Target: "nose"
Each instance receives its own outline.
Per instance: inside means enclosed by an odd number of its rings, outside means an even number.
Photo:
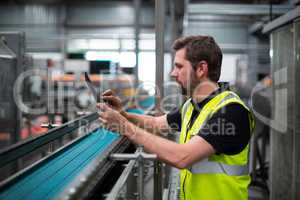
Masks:
[[[174,67],[171,72],[171,74],[170,72],[171,77],[176,78],[178,74],[176,68],[177,67]]]

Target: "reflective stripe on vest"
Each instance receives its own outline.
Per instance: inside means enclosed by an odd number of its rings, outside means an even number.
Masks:
[[[223,174],[221,173],[231,176],[240,176],[249,174],[249,169],[248,165],[230,165],[213,161],[208,161],[208,159],[205,159],[200,162],[198,162],[192,165],[193,166],[189,169],[192,173],[197,174]]]

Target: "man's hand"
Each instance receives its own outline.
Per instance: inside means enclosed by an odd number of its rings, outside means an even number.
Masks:
[[[123,111],[122,107],[122,103],[120,98],[116,96],[114,92],[113,91],[109,89],[109,90],[104,91],[101,95],[104,101],[108,103],[113,109],[121,113]]]
[[[123,116],[117,111],[113,109],[104,103],[98,103],[97,106],[100,110],[99,115],[99,119],[102,123],[105,128],[112,131],[117,132],[123,135],[128,136],[130,135],[130,129],[132,124]]]

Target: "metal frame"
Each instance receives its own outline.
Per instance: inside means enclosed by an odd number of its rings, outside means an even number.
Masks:
[[[0,58],[5,59],[16,59],[17,57],[15,53],[7,46],[1,38],[0,39],[0,48],[8,54],[9,55],[6,55],[0,54]],[[0,52],[3,53],[5,52]]]
[[[292,186],[292,190],[294,191],[293,198],[295,199],[299,199],[300,197],[300,192],[298,189],[300,185],[299,179],[300,177],[300,169],[299,171],[300,163],[300,158],[299,160],[300,152],[300,105],[299,107],[300,94],[296,92],[299,87],[296,83],[294,87],[295,95],[294,99],[295,97],[294,103],[295,101],[295,106],[294,123],[295,121],[294,128],[294,138],[293,165],[293,176],[294,178]],[[294,21],[294,44],[298,44],[299,45],[295,45],[295,51],[294,49],[296,59],[295,60],[295,66],[294,70],[295,76],[295,81],[300,75],[300,68],[299,70],[300,62],[300,18]]]
[[[2,41],[2,37],[5,41],[5,45],[14,53],[13,56],[15,56],[15,64],[9,76],[14,78],[15,80],[24,70],[24,66],[25,44],[25,33],[20,31],[14,31],[12,32],[0,32],[0,36]],[[11,113],[12,111],[12,116],[13,118],[8,120],[13,124],[8,128],[12,130],[9,131],[11,137],[10,141],[11,143],[15,143],[19,141],[19,135],[21,128],[22,114],[15,102],[13,100],[13,94],[12,96],[13,91],[11,88],[11,94],[7,94],[9,95],[8,99],[10,107],[9,109]],[[18,168],[17,164],[14,168]]]
[[[155,163],[159,161],[157,161],[157,156],[154,154],[148,154],[143,152],[143,148],[142,147],[138,147],[137,151],[133,154],[112,154],[110,157],[111,159],[120,161],[131,160],[135,160],[138,166],[137,186],[138,194],[138,199],[141,200],[143,199],[144,195],[144,161],[147,160],[151,160],[155,162]],[[158,176],[158,173],[155,173],[154,190],[154,194],[156,195],[156,189],[160,184],[161,180]],[[156,199],[161,199],[156,196],[155,198]],[[116,196],[114,193],[111,197]],[[121,189],[119,185],[118,187]],[[122,181],[121,179],[120,182]]]
[[[263,31],[263,33],[266,33],[270,32],[275,29],[285,25],[285,24],[292,23],[290,22],[296,19],[296,18],[300,18],[300,6],[297,7],[284,15],[267,24],[264,28]]]
[[[96,185],[100,183],[103,177],[109,170],[109,169],[115,165],[115,160],[109,159],[109,155],[113,153],[124,151],[129,145],[129,141],[125,137],[121,137],[111,144],[109,148],[108,148],[90,163],[80,174],[80,175],[75,178],[57,198],[58,199],[88,199]]]
[[[198,4],[194,3],[196,4],[189,4],[187,8],[188,14],[206,14],[227,15],[269,15],[270,9],[270,5],[266,4],[253,5],[241,4]],[[272,9],[272,13],[275,14],[285,14],[285,13],[293,8],[293,6],[289,5],[273,5]]]
[[[179,199],[180,195],[180,172],[179,170],[175,168],[171,168],[169,176],[170,183],[169,181],[168,196],[167,200],[175,200]]]
[[[113,188],[106,199],[107,200],[112,200],[117,199],[119,193],[124,186],[130,174],[134,168],[136,161],[135,160],[131,160],[128,164],[124,171],[123,172]]]
[[[84,168],[81,172],[57,197],[59,199],[87,199],[97,184],[99,184],[106,173],[115,165],[115,161],[109,158],[110,153],[122,152],[128,147],[129,141],[124,137],[120,137],[109,146],[105,151],[100,154],[90,163]],[[89,115],[67,123],[61,127],[53,129],[46,134],[50,136],[46,138],[41,136],[14,146],[8,149],[1,152],[1,159],[3,158],[8,161],[12,161],[11,155],[14,153],[19,154],[13,158],[17,159],[22,156],[19,152],[25,151],[24,154],[28,153],[30,148],[27,146],[34,146],[33,149],[37,148],[41,146],[58,138],[58,136],[62,136],[97,119],[99,114],[93,113]],[[37,168],[49,159],[61,153],[70,147],[74,145],[89,135],[87,134],[83,136],[78,138],[67,145],[60,148],[53,153],[47,156],[35,163],[29,166],[7,179],[0,183],[0,191],[8,187]],[[7,158],[4,157],[6,152],[8,153]],[[56,133],[62,131],[61,135]]]
[[[160,105],[162,100],[164,96],[164,84],[163,86],[164,80],[164,54],[165,50],[164,46],[165,42],[164,34],[165,30],[165,7],[166,1],[164,0],[155,0],[155,29],[156,51],[156,80],[155,78],[157,90],[156,91],[156,100],[155,105],[157,113],[157,114],[161,112]],[[162,194],[162,188],[163,190],[162,183],[162,173],[160,161],[156,160],[154,163],[154,199],[157,200],[161,200],[163,195]]]
[[[136,63],[134,72],[135,78],[135,86],[137,89],[139,81],[138,75],[139,71],[139,44],[140,36],[139,38],[141,26],[140,23],[140,14],[141,4],[141,0],[134,0],[135,19],[134,27],[135,33],[135,59]]]
[[[279,72],[279,70],[286,68],[286,70],[276,82],[274,80],[273,92],[277,89],[286,89],[288,97],[286,107],[285,107],[287,115],[286,123],[289,125],[286,130],[282,133],[273,128],[270,133],[270,157],[271,161],[270,166],[270,188],[271,190],[270,199],[279,199],[283,196],[287,199],[300,199],[299,184],[299,179],[300,175],[299,170],[299,157],[300,153],[299,144],[299,135],[296,128],[299,123],[297,112],[299,111],[297,95],[297,77],[299,74],[298,66],[299,62],[299,52],[297,52],[297,48],[299,48],[299,36],[298,38],[299,29],[296,29],[296,24],[300,19],[300,5],[298,7],[281,17],[276,19],[265,26],[264,31],[271,34],[271,42],[273,51],[272,70],[273,75]],[[274,110],[273,115],[276,115],[276,111],[280,110],[277,114],[281,117],[280,106],[282,102],[276,103],[277,98],[273,97],[273,102],[272,109]],[[287,79],[283,78],[286,73]]]
[[[158,94],[156,89],[156,96],[160,95],[160,99],[163,98],[164,94],[164,90],[163,86],[164,80],[164,41],[165,21],[165,1],[163,0],[156,0],[155,3],[155,27],[156,35],[155,33],[156,45],[156,85],[160,93],[161,94]],[[156,98],[156,109],[159,110],[160,100]]]

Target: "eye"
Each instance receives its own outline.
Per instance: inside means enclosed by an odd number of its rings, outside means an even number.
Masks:
[[[175,67],[178,69],[181,69],[183,66],[181,64],[177,63],[175,63]]]

